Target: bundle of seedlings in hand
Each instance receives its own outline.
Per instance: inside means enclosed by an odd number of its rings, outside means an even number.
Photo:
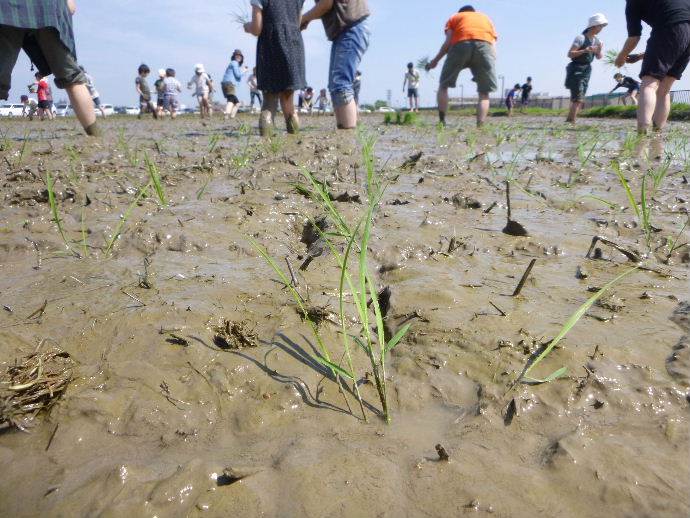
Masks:
[[[367,204],[359,222],[353,225],[348,223],[336,207],[323,183],[317,180],[311,172],[305,170],[304,175],[312,186],[311,197],[326,214],[335,231],[327,232],[314,222],[312,226],[316,229],[335,259],[340,272],[338,286],[339,316],[346,367],[334,363],[329,350],[321,336],[317,325],[312,321],[303,299],[288,276],[266,250],[250,238],[251,243],[278,275],[290,292],[305,320],[310,326],[323,356],[314,356],[314,360],[329,368],[339,385],[341,379],[352,381],[352,389],[358,400],[365,421],[366,417],[352,357],[352,341],[367,355],[381,406],[381,414],[386,422],[391,422],[387,398],[386,373],[386,355],[402,340],[409,330],[409,324],[402,327],[388,340],[379,292],[368,264],[368,248],[371,237],[373,221],[385,190],[375,170],[374,139],[364,136],[361,140],[366,176]],[[353,329],[346,307],[349,298],[355,310],[356,324]]]
[[[239,3],[241,4],[236,4],[230,14],[232,21],[237,24],[243,27],[247,23],[251,21],[250,11],[245,2]]]

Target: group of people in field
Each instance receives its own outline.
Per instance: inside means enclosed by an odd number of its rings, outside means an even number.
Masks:
[[[294,93],[301,91],[303,106],[312,102],[314,91],[307,87],[305,76],[305,51],[301,33],[313,20],[322,19],[327,37],[332,42],[328,86],[338,129],[353,129],[357,123],[358,68],[369,43],[370,35],[367,20],[370,14],[367,0],[317,0],[314,7],[302,14],[304,0],[251,0],[252,13],[243,30],[257,37],[255,74],[250,80],[252,106],[256,98],[261,104],[259,127],[263,136],[272,133],[279,103],[290,134],[299,130],[299,116],[294,104]],[[627,88],[625,100],[637,104],[638,131],[645,134],[650,128],[661,130],[666,125],[670,110],[670,92],[674,82],[680,79],[690,60],[690,0],[626,0],[627,39],[615,60],[616,67],[641,61],[640,83],[631,77],[616,74],[616,88]],[[56,86],[66,90],[79,121],[90,136],[100,134],[93,107],[99,105],[93,82],[77,62],[72,20],[76,7],[74,0],[44,0],[4,4],[0,14],[0,99],[8,99],[12,72],[20,50],[24,49],[38,69],[37,81],[53,73]],[[437,67],[445,57],[437,97],[440,123],[445,124],[449,105],[449,89],[456,87],[459,74],[467,68],[471,71],[478,90],[477,125],[482,126],[489,112],[489,95],[497,89],[496,60],[497,31],[489,17],[468,4],[451,16],[445,26],[445,39],[437,54],[425,67],[428,71]],[[594,61],[604,57],[604,46],[600,38],[608,23],[605,15],[598,13],[589,18],[585,28],[574,40],[569,49],[565,85],[570,92],[571,104],[567,120],[574,123],[584,104]],[[146,79],[151,70],[142,64],[136,82],[142,112],[160,116],[167,111],[174,117],[179,105],[178,96],[182,89],[173,69],[160,70],[156,86],[157,101],[155,105]],[[239,82],[248,71],[241,52],[236,50],[220,85],[227,102],[225,117],[233,117],[239,105],[236,93]],[[211,116],[214,83],[201,63],[188,83],[199,101],[202,116]],[[403,85],[408,91],[411,109],[418,110],[419,74],[410,62]],[[505,102],[512,112],[518,91],[528,103],[532,85],[529,79],[524,85],[514,87]],[[640,41],[643,21],[653,29],[643,53],[633,54]],[[39,91],[38,110],[47,116],[48,97]]]

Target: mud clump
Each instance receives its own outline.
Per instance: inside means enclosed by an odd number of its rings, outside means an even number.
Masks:
[[[253,348],[258,347],[258,336],[253,329],[250,330],[247,321],[237,322],[231,321],[223,318],[220,323],[211,328],[214,334],[213,340],[216,345],[222,349],[231,349],[235,350],[245,348]]]

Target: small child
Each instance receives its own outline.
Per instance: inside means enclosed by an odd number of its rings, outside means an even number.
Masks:
[[[52,92],[48,82],[40,71],[35,74],[36,83],[34,83],[38,99],[38,114],[41,120],[44,120],[46,116],[50,120],[54,119],[52,109],[53,103]]]
[[[261,135],[266,136],[271,134],[279,101],[282,108],[288,133],[297,133],[299,129],[299,120],[294,103],[294,92],[306,88],[304,45],[300,28],[301,12],[304,0],[251,0],[252,10],[252,20],[244,25],[245,31],[258,37],[257,48],[257,66],[258,88],[265,94],[259,123]]]
[[[415,69],[414,65],[411,61],[407,66],[407,70],[404,77],[403,92],[404,92],[407,85],[407,94],[409,102],[409,110],[419,112],[419,93],[420,73]]]
[[[529,105],[531,93],[533,89],[532,82],[532,77],[527,77],[526,83],[523,84],[521,88],[522,93],[521,94],[521,104],[523,109]]]
[[[92,76],[89,75],[83,67],[80,67],[81,71],[83,72],[86,79],[86,86],[92,99],[95,108],[99,110],[104,118],[106,117],[106,113],[104,109],[101,105],[100,97],[99,93],[95,88],[94,82]]]
[[[38,109],[38,104],[36,100],[32,98],[30,98],[26,95],[22,95],[20,99],[23,105],[22,113],[22,117],[28,117],[31,122]]]
[[[258,87],[258,84],[256,72],[256,67],[254,67],[251,75],[248,77],[247,82],[250,92],[250,105],[253,114],[254,112],[254,100],[257,99],[258,103],[260,109],[263,102],[261,93]]]
[[[135,81],[136,90],[139,96],[140,111],[137,118],[141,119],[142,115],[148,113],[152,113],[153,117],[157,118],[157,111],[154,106],[151,99],[151,91],[148,83],[147,78],[150,73],[150,68],[145,64],[141,64],[138,68],[138,75]]]
[[[314,100],[314,89],[311,87],[307,87],[303,94],[303,107],[309,114],[313,114]]]
[[[320,114],[325,114],[330,106],[330,101],[328,97],[327,90],[321,88],[319,96],[316,101],[317,109]]]
[[[515,84],[513,88],[508,92],[505,102],[506,106],[508,110],[508,115],[510,118],[513,114],[513,110],[515,105],[516,99],[517,94],[520,92],[521,88],[520,84]]]
[[[157,96],[157,102],[155,114],[158,117],[163,117],[164,115],[165,82],[166,73],[166,69],[158,69],[158,79],[155,81],[154,86],[156,90]]]
[[[627,93],[623,97],[623,104],[627,106],[627,101],[630,100],[633,106],[638,104],[638,96],[640,89],[640,83],[631,77],[625,76],[619,72],[614,75],[614,79],[617,84],[611,91],[609,95],[611,94],[620,88],[627,88]]]
[[[176,118],[179,107],[179,103],[178,96],[182,89],[181,83],[175,78],[176,74],[175,70],[169,67],[166,71],[166,77],[164,80],[165,93],[164,94],[164,110],[168,111],[173,119]]]
[[[210,95],[213,90],[213,83],[210,76],[206,72],[203,64],[197,64],[195,67],[195,73],[187,84],[188,89],[194,89],[195,93],[194,94],[199,104],[200,112],[200,116],[202,119],[206,117],[210,118],[212,113],[210,103]]]

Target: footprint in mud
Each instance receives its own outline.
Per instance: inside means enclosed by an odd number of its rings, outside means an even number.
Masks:
[[[668,373],[675,379],[687,387],[690,387],[690,302],[680,302],[670,319],[681,328],[686,333],[674,347],[671,356],[667,359],[666,366]]]

